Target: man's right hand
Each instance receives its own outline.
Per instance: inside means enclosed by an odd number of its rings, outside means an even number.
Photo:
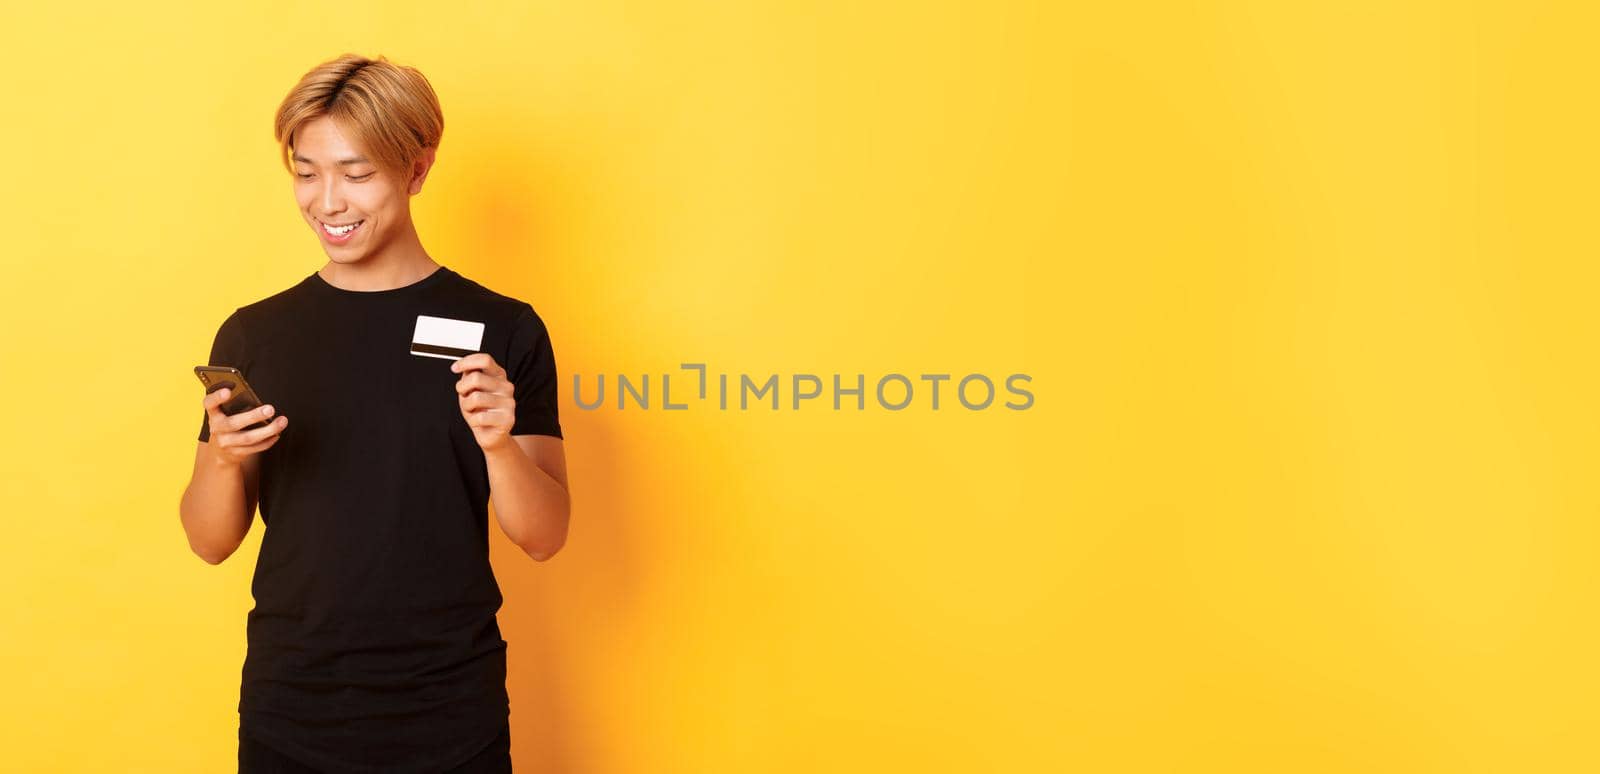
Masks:
[[[237,465],[242,464],[246,458],[266,450],[276,443],[287,423],[286,415],[273,418],[274,406],[267,404],[230,416],[223,414],[219,408],[231,394],[231,389],[223,388],[204,396],[203,405],[209,421],[209,444],[218,460],[228,464]],[[269,419],[269,425],[251,430],[242,430],[246,426]]]

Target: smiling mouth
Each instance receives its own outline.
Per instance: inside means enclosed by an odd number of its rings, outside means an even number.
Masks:
[[[338,240],[342,240],[349,237],[356,229],[364,223],[364,219],[340,226],[334,226],[330,224],[319,221],[319,224],[323,232],[331,238]]]
[[[333,225],[317,220],[317,224],[322,230],[322,236],[335,245],[343,245],[353,237],[366,221],[362,218],[362,221],[353,221],[343,225]]]

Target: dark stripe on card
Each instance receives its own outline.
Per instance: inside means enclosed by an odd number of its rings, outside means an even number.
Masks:
[[[438,354],[462,357],[472,354],[476,351],[465,349],[413,342],[410,350],[413,354],[420,353]]]

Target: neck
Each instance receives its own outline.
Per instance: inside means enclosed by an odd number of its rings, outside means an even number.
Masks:
[[[318,272],[324,280],[337,287],[350,290],[373,291],[393,289],[412,284],[432,274],[440,266],[426,252],[412,222],[408,220],[402,232],[391,242],[371,254],[353,262],[328,261]]]

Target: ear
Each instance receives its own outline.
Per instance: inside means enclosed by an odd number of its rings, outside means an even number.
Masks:
[[[419,194],[435,160],[436,154],[436,147],[425,147],[413,163],[411,171],[411,177],[408,187],[409,194],[413,196]]]

